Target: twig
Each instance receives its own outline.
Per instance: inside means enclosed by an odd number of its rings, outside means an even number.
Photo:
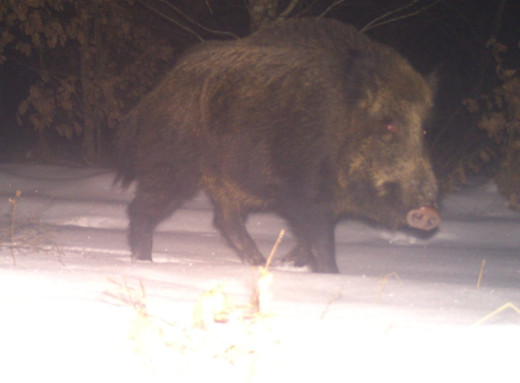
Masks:
[[[394,10],[388,12],[376,18],[359,30],[362,32],[366,32],[371,29],[390,23],[394,22],[414,16],[436,5],[441,0],[435,0],[430,4],[426,5],[419,9],[406,14],[400,16],[396,16],[389,19],[385,20],[384,19],[394,15],[399,12],[411,7],[420,1],[418,0],[413,0],[408,4],[404,6]]]
[[[488,314],[473,324],[474,325],[480,325],[487,321],[492,317],[504,311],[509,308],[512,309],[520,315],[520,309],[515,305],[512,302],[508,302],[492,312]]]
[[[399,283],[403,283],[402,282],[400,278],[396,272],[392,272],[378,279],[382,280],[382,284],[376,301],[379,302],[381,298],[383,292],[387,282],[390,277],[394,276],[399,282]]]
[[[318,17],[320,18],[326,15],[334,8],[345,1],[346,0],[336,0],[325,9]]]
[[[157,9],[151,6],[144,1],[140,0],[137,2],[149,10],[155,13],[170,22],[171,22],[176,25],[180,28],[192,34],[200,41],[204,41],[203,37],[201,36],[193,30],[174,19],[166,15]]]
[[[269,266],[276,251],[285,233],[285,229],[282,229],[272,249],[264,267],[260,266],[259,269],[260,275],[257,281],[255,291],[252,300],[252,306],[262,315],[267,315],[270,311],[272,299],[272,294],[270,290],[270,285],[272,284],[273,276],[268,270]]]
[[[480,271],[477,282],[476,287],[477,290],[480,289],[482,279],[486,262],[486,260],[484,257],[482,260]]]
[[[285,229],[282,229],[280,232],[278,237],[274,245],[266,262],[265,268],[264,268],[267,273],[268,268],[275,253],[285,234]]]
[[[197,27],[207,32],[218,35],[227,36],[236,39],[239,37],[231,32],[225,31],[220,31],[206,27],[190,17],[179,8],[171,3],[165,0],[158,0],[166,6],[171,9],[178,14],[187,21],[193,24]],[[196,36],[199,41],[204,41],[204,38],[192,29],[187,26],[168,16],[157,9],[151,6],[142,0],[138,2],[150,10],[181,28]],[[211,14],[212,12],[208,2],[206,0],[206,4]]]
[[[130,287],[125,277],[121,282],[113,278],[109,277],[107,280],[119,289],[117,291],[107,290],[104,291],[104,295],[115,300],[117,303],[121,303],[132,306],[134,310],[139,314],[137,315],[147,316],[146,297],[146,291],[143,283],[141,279],[139,279],[139,284],[140,290],[136,288]]]
[[[281,12],[279,16],[279,18],[283,19],[287,18],[294,9],[300,2],[300,0],[292,0],[287,6],[284,11]]]
[[[345,286],[341,286],[341,287],[338,291],[332,298],[328,300],[320,316],[320,320],[323,320],[325,316],[328,312],[331,305],[342,297],[342,291],[344,287]]]
[[[14,249],[15,243],[14,239],[15,219],[17,207],[17,198],[21,196],[21,191],[17,189],[15,196],[15,198],[9,198],[9,201],[13,206],[11,214],[11,246],[11,253],[13,261],[13,264],[16,265],[16,258],[14,253]]]

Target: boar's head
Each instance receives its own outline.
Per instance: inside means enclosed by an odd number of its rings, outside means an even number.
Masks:
[[[346,93],[353,110],[346,130],[349,134],[342,152],[342,168],[339,179],[340,189],[347,194],[345,210],[352,214],[370,218],[393,227],[404,224],[422,230],[431,230],[438,226],[440,218],[436,209],[437,185],[430,161],[424,148],[424,121],[428,118],[433,102],[432,87],[409,63],[390,48],[377,45],[373,52],[353,53],[350,67],[347,73],[347,88]]]

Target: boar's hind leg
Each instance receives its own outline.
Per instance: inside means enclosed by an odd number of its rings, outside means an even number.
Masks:
[[[214,224],[228,242],[237,252],[240,257],[243,261],[253,265],[260,265],[266,262],[265,257],[261,254],[253,240],[250,236],[245,226],[245,216],[239,207],[231,204],[229,201],[220,201],[214,200],[215,206]]]
[[[297,267],[302,267],[307,266],[312,264],[312,256],[310,252],[306,247],[299,243],[283,258],[283,262],[291,264]]]
[[[145,260],[152,260],[152,244],[154,231],[159,222],[168,216],[181,205],[183,201],[195,194],[197,189],[197,182],[188,183],[186,179],[182,183],[182,190],[177,190],[172,184],[166,185],[161,182],[146,182],[149,180],[140,180],[135,197],[128,207],[128,214],[130,222],[128,239],[132,254],[132,259]]]

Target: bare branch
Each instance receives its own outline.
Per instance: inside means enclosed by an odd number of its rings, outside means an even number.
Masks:
[[[296,16],[297,17],[301,17],[299,16],[304,15],[311,11],[312,9],[320,0],[313,0],[313,1],[305,5],[304,6],[303,10],[300,11]]]
[[[204,41],[204,39],[197,33],[193,30],[174,19],[166,15],[153,7],[152,7],[142,0],[138,0],[139,4],[140,4],[146,8],[167,20],[197,37],[200,41]]]
[[[421,0],[412,0],[409,4],[394,10],[388,12],[376,18],[359,30],[362,32],[366,32],[371,29],[390,23],[394,22],[414,16],[436,5],[441,0],[436,0],[431,3],[424,6],[415,11],[412,11],[403,15],[394,17],[392,16],[403,11],[417,4]]]
[[[238,36],[230,32],[214,30],[204,26],[191,18],[183,12],[177,7],[165,0],[157,0],[166,5],[185,19],[199,28],[207,32],[214,34],[220,35],[227,36],[237,39]],[[170,17],[154,7],[150,6],[146,1],[142,0],[138,0],[138,3],[168,21],[174,24],[180,28],[192,34],[200,41],[204,41],[205,39],[193,29],[175,19]]]
[[[238,36],[230,32],[211,29],[201,24],[187,15],[180,9],[166,0],[157,0],[164,4],[169,8],[170,8],[180,15],[185,19],[199,28],[207,32],[214,34],[220,35],[227,36],[237,39]],[[209,6],[207,1],[209,12],[212,13],[212,9]]]
[[[209,12],[209,13],[213,15],[214,13],[212,8],[208,0],[205,0],[205,3],[207,8]]]
[[[326,8],[318,17],[322,17],[326,15],[328,13],[334,8],[340,4],[346,1],[344,0],[336,0]],[[416,1],[418,0],[414,0]]]
[[[412,2],[400,8],[392,10],[376,18],[371,21],[360,30],[360,31],[365,32],[373,27],[373,25],[381,25],[377,23],[379,22],[379,21],[391,16],[408,8],[412,6],[420,0],[412,0]]]
[[[288,17],[301,0],[292,0],[288,6],[286,7],[284,11],[280,13],[279,18],[281,18],[283,19]]]

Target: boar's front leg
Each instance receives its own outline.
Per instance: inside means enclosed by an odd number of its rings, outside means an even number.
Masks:
[[[229,199],[225,198],[214,199],[215,210],[214,217],[214,224],[228,242],[237,252],[240,257],[243,261],[253,265],[260,265],[265,264],[266,260],[259,250],[247,231],[245,224],[245,216],[237,204],[233,204]]]

